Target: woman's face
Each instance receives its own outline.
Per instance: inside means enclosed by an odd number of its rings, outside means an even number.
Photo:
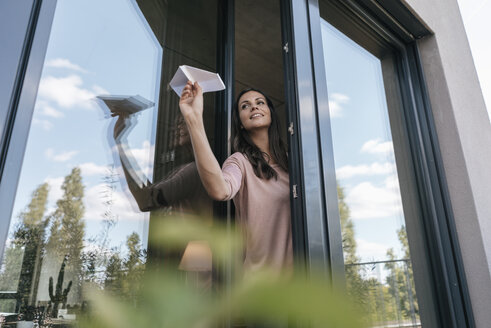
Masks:
[[[242,126],[245,130],[249,132],[254,130],[268,128],[271,124],[271,113],[269,108],[267,104],[266,98],[260,93],[255,91],[249,91],[242,95],[239,100],[238,104],[239,116]]]

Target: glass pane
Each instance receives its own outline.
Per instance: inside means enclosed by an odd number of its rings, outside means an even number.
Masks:
[[[90,285],[126,300],[134,299],[152,247],[147,241],[155,219],[184,214],[212,217],[212,204],[199,180],[188,135],[180,115],[177,95],[168,85],[179,65],[189,65],[216,72],[216,2],[194,0],[185,4],[177,0],[161,1],[154,0],[58,1],[54,19],[11,220],[5,254],[0,271],[0,312],[21,313],[33,306],[54,324],[63,315],[65,320],[74,320],[86,307],[85,287]],[[211,285],[211,258],[207,244],[190,241],[189,246],[171,253],[152,252],[152,261],[171,263],[185,277],[189,274],[200,289],[209,290]],[[214,112],[214,96],[205,96],[205,125],[213,148]],[[207,258],[186,260],[182,256],[194,249]]]
[[[272,101],[280,120],[284,140],[286,140],[286,120],[284,86],[283,78],[284,74],[283,67],[281,36],[280,5],[279,1],[274,0],[260,1],[236,1],[235,6],[235,92],[237,94],[244,89],[251,88],[261,89]],[[254,24],[250,25],[253,20]]]
[[[342,233],[346,277],[349,292],[364,310],[364,318],[367,325],[373,327],[392,325],[410,327],[420,326],[419,316],[405,225],[405,214],[403,209],[389,116],[388,100],[385,93],[383,65],[383,61],[349,38],[322,18],[321,25],[329,99],[329,103]]]

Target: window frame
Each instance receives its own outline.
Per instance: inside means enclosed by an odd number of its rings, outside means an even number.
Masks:
[[[354,23],[361,22],[384,42],[397,49],[396,67],[403,101],[403,122],[409,145],[422,220],[418,223],[420,227],[418,240],[424,243],[424,255],[416,261],[426,261],[425,265],[429,267],[430,290],[417,296],[424,299],[421,303],[433,303],[437,313],[428,318],[442,327],[475,327],[466,278],[437,135],[419,54],[417,40],[432,33],[401,2],[387,1],[348,0],[340,1],[330,0],[342,4],[345,12]],[[336,278],[344,264],[342,257],[342,246],[333,161],[332,144],[329,128],[322,131],[319,127],[330,122],[321,122],[318,113],[328,102],[320,26],[319,0],[284,0],[289,11],[289,21],[286,25],[290,57],[286,89],[293,90],[296,97],[289,107],[290,121],[294,123],[296,135],[290,136],[291,181],[300,185],[299,199],[293,200],[292,208],[294,216],[301,216],[293,219],[293,227],[297,221],[303,228],[303,243],[295,243],[298,249],[302,248],[307,267],[313,266],[311,261],[324,261],[322,265],[334,285],[340,282]],[[315,133],[308,129],[317,126]],[[296,202],[301,209],[295,211]],[[324,205],[317,200],[323,197]],[[318,242],[323,242],[321,251]],[[409,243],[416,241],[409,237]],[[304,169],[309,165],[309,173]],[[336,196],[336,204],[331,200]],[[311,161],[305,158],[306,152]]]
[[[8,107],[4,113],[6,119],[0,145],[0,208],[4,209],[0,223],[0,260],[3,256],[5,243],[7,239],[16,191],[21,169],[21,164],[23,160],[38,88],[43,66],[57,0],[44,1],[40,0],[33,0],[28,20],[15,20],[15,26],[5,26],[8,30],[26,30],[23,40],[17,40],[23,43],[21,54],[8,50],[8,55],[13,62],[17,56],[18,65],[15,80],[10,81],[9,85],[2,85],[2,88],[11,88],[12,92]],[[5,6],[6,12],[15,15],[20,15],[9,2],[4,2],[1,9]],[[0,63],[4,72],[4,65],[9,65],[9,61]]]

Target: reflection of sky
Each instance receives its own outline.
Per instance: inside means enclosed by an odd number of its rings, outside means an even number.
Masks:
[[[396,232],[404,222],[398,185],[382,77],[380,61],[324,21],[322,21],[322,32],[329,97],[336,171],[338,182],[344,189],[346,202],[349,208],[354,224],[358,255],[365,261],[385,259],[386,250],[392,247],[399,253],[400,247]]]
[[[49,211],[54,209],[56,200],[62,196],[59,187],[74,166],[81,167],[85,186],[86,224],[86,238],[94,236],[99,232],[102,215],[106,209],[101,196],[106,190],[102,180],[112,163],[119,167],[119,161],[114,162],[108,139],[109,120],[103,118],[102,111],[91,99],[100,94],[123,95],[139,95],[157,104],[160,65],[162,54],[161,49],[137,8],[130,0],[86,1],[58,1],[36,105],[13,212],[15,216],[28,204],[32,190],[47,180],[51,185]],[[332,116],[335,155],[340,183],[345,189],[346,199],[352,212],[360,254],[364,260],[384,258],[386,249],[392,247],[398,250],[399,244],[395,232],[402,224],[403,220],[394,180],[393,154],[390,150],[390,134],[378,60],[332,31],[323,23],[323,39],[327,56],[328,83]],[[113,196],[114,204],[112,210],[119,218],[119,223],[111,232],[112,246],[120,246],[131,232],[137,231],[144,239],[147,216],[138,212],[126,190],[126,184],[117,183]],[[139,122],[128,137],[134,156],[147,174],[151,172],[156,111],[152,107],[139,115]]]
[[[103,195],[108,193],[103,179],[113,164],[122,179],[122,173],[119,169],[119,160],[115,162],[111,150],[112,145],[108,137],[108,128],[115,119],[105,119],[101,109],[92,99],[99,94],[124,95],[139,95],[158,104],[158,87],[162,50],[134,3],[130,1],[113,0],[103,1],[82,1],[58,1],[48,47],[32,124],[28,141],[13,213],[14,217],[28,204],[31,194],[36,187],[46,181],[50,182],[49,212],[55,208],[56,201],[63,194],[59,188],[65,176],[76,166],[81,167],[85,192],[86,239],[97,235],[101,227],[102,216],[107,207],[103,202],[107,200]],[[111,232],[112,247],[123,245],[128,235],[135,231],[145,240],[148,215],[139,213],[128,192],[125,184],[118,181],[112,196],[112,211],[119,218],[119,222]],[[151,172],[153,163],[153,142],[154,138],[153,123],[156,118],[155,108],[150,108],[139,115],[138,123],[128,138],[134,156],[147,175]]]

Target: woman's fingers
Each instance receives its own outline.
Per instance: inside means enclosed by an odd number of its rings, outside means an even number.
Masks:
[[[202,93],[202,89],[198,82],[194,82],[193,89],[194,96],[195,95],[201,95]]]

